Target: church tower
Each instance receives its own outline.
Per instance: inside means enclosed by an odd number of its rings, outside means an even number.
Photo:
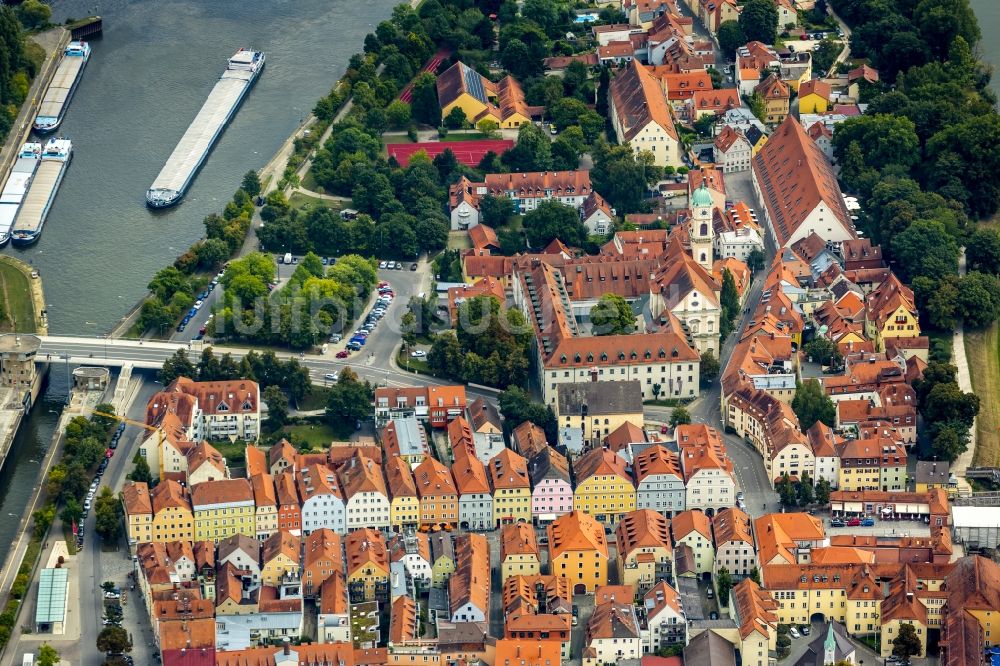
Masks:
[[[690,203],[689,236],[692,258],[711,275],[714,261],[713,252],[713,210],[714,204],[711,194],[703,181],[699,187],[693,192]]]

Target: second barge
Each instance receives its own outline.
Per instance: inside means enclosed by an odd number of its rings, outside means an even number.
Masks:
[[[50,139],[46,144],[41,156],[41,160],[15,219],[11,236],[11,243],[16,246],[23,246],[32,244],[39,238],[46,218],[55,199],[62,180],[72,156],[72,142],[67,139]]]
[[[225,126],[229,122],[264,67],[265,57],[262,52],[242,48],[229,59],[226,70],[214,87],[200,110],[184,134],[146,194],[146,204],[153,208],[163,208],[176,204],[182,198]]]
[[[91,55],[91,46],[85,41],[73,41],[66,46],[64,54],[40,104],[33,126],[34,131],[39,134],[51,133],[60,126],[81,78],[84,69]]]

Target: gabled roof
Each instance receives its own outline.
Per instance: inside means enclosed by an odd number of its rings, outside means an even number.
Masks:
[[[578,511],[573,511],[559,517],[548,526],[547,531],[549,542],[550,562],[567,552],[588,551],[597,550],[604,558],[608,558],[608,550],[604,528],[591,515]]]
[[[385,461],[385,465],[387,485],[391,498],[394,499],[400,497],[417,497],[417,492],[416,487],[411,467],[406,461],[399,457],[393,456],[388,456]]]
[[[386,485],[380,466],[374,461],[365,457],[356,450],[347,463],[340,468],[340,476],[345,497],[349,499],[359,493],[365,492],[388,496]]]
[[[624,514],[621,518],[616,528],[616,538],[619,557],[629,557],[636,548],[664,548],[668,553],[672,551],[670,532],[670,522],[661,514],[649,509],[641,509]]]
[[[251,483],[246,479],[227,479],[198,483],[191,487],[191,506],[196,510],[202,507],[212,505],[253,502],[254,498]]]
[[[612,79],[609,89],[609,95],[619,121],[624,130],[624,141],[630,141],[645,127],[651,123],[658,125],[671,137],[677,141],[678,136],[667,101],[660,86],[647,69],[633,59]]]
[[[679,479],[683,478],[678,455],[659,443],[647,448],[635,457],[633,462],[636,484],[640,484],[648,477],[652,475],[673,475]]]
[[[568,484],[570,483],[570,470],[567,458],[551,447],[547,447],[529,460],[528,466],[532,487],[535,488],[546,479],[554,479],[563,481]]]
[[[504,524],[501,529],[500,540],[501,562],[505,561],[508,556],[515,555],[534,555],[536,559],[540,556],[534,528],[526,523]]]
[[[320,528],[312,531],[305,539],[303,567],[309,568],[318,561],[322,560],[330,563],[330,566],[342,574],[344,569],[344,559],[341,535],[328,528]]]
[[[828,83],[820,79],[810,79],[800,84],[798,91],[798,95],[800,99],[810,94],[815,94],[827,101],[832,100],[832,86]]]
[[[454,462],[452,466],[452,472],[457,490],[460,496],[472,494],[491,494],[491,488],[484,464],[472,453],[465,449],[456,449]],[[455,419],[452,424],[459,420]]]
[[[659,614],[664,608],[670,608],[676,615],[683,615],[683,610],[679,593],[662,579],[648,591],[644,597],[644,604],[647,613],[647,617],[652,618]]]
[[[597,448],[588,451],[575,461],[574,468],[577,486],[594,476],[617,476],[631,483],[631,476],[627,470],[625,461],[621,457],[609,450],[601,448]]]
[[[631,605],[613,602],[607,602],[596,606],[587,626],[586,637],[587,646],[596,639],[634,639],[639,637],[640,633],[635,614]]]
[[[488,470],[490,481],[494,492],[501,489],[530,489],[530,480],[527,467],[527,460],[509,448],[505,449],[495,456],[489,461]]]
[[[123,487],[121,492],[124,505],[129,516],[134,516],[143,514],[148,515],[153,515],[152,504],[148,486],[145,482],[139,482],[129,481]]]
[[[275,485],[277,500],[280,506],[290,506],[299,507],[300,501],[294,474],[291,469],[287,469],[275,477]]]
[[[450,609],[452,614],[466,604],[470,604],[488,614],[491,582],[490,555],[489,545],[484,534],[461,534],[455,538],[455,552],[456,570],[448,579],[448,596]]]
[[[266,473],[260,473],[250,477],[253,489],[255,505],[259,509],[263,507],[277,507],[277,497],[274,482],[271,475]]]
[[[754,543],[751,531],[750,518],[744,511],[735,507],[729,507],[720,510],[712,519],[715,546],[718,548],[726,543],[741,542],[748,544],[752,547]]]
[[[627,421],[607,435],[604,439],[604,445],[610,450],[616,452],[623,450],[630,444],[635,443],[642,443],[647,441],[646,433],[642,428],[631,421]]]
[[[346,572],[348,576],[368,565],[373,565],[388,574],[389,570],[389,563],[388,552],[385,538],[381,531],[370,528],[362,528],[349,533],[345,539],[345,547],[347,567]]]
[[[261,545],[261,560],[265,565],[280,555],[284,555],[292,561],[298,563],[300,559],[300,538],[284,530],[279,530],[267,538]]]
[[[318,496],[331,496],[343,501],[344,497],[342,489],[333,471],[325,465],[319,464],[313,464],[304,468],[298,476],[298,489],[303,505],[308,500]]]
[[[704,537],[707,541],[712,542],[712,532],[711,523],[708,517],[699,509],[685,510],[675,515],[670,524],[673,537],[675,542],[680,540],[693,533],[697,533]]]
[[[542,452],[549,447],[546,438],[544,430],[540,427],[530,421],[525,421],[515,428],[511,435],[511,441],[515,449],[523,456],[530,459]]]
[[[416,487],[417,495],[422,499],[426,497],[453,496],[457,495],[457,490],[450,470],[440,462],[430,456],[425,456],[423,461],[413,470],[413,476]]]
[[[768,592],[762,588],[750,578],[746,578],[732,588],[732,596],[734,600],[734,609],[739,620],[739,633],[744,640],[752,633],[756,631],[767,637],[777,630],[778,618],[776,612],[778,606]]]

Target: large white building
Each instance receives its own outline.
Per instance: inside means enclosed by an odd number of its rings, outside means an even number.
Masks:
[[[700,509],[711,515],[722,509],[735,505],[735,480],[733,463],[726,453],[719,432],[710,426],[700,424],[678,425],[675,434],[680,452],[681,466],[684,475],[686,491],[685,505],[687,510]]]
[[[340,468],[341,487],[346,499],[345,505],[346,527],[347,531],[368,527],[387,529],[390,525],[390,502],[386,488],[385,480],[380,467],[375,461],[357,453]]]
[[[718,512],[712,521],[715,546],[715,556],[713,576],[717,575],[721,568],[726,568],[734,579],[750,576],[752,572],[758,565],[749,516],[739,508],[731,507]]]

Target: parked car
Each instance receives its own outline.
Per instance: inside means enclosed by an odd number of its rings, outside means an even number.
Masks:
[[[341,359],[346,358],[349,356],[349,352],[345,350],[342,350],[338,352],[337,351],[336,358]]]
[[[338,381],[339,377],[339,373],[326,373],[324,377],[326,380],[333,381]]]
[[[876,526],[875,525],[875,519],[873,518],[866,518],[861,521],[861,526],[870,527]]]
[[[840,519],[832,519],[830,522],[830,526],[833,527],[845,527],[845,524],[846,525],[844,521]]]
[[[347,345],[347,349],[353,351],[357,351],[361,349],[361,343],[351,340]]]
[[[411,357],[416,358],[421,358],[426,356],[426,352],[422,350],[416,350],[411,353]]]
[[[848,520],[847,525],[848,526],[852,527],[859,526],[861,525],[861,521],[860,519],[855,517]]]
[[[379,268],[381,269],[385,269],[387,266],[387,262],[385,261],[381,261],[379,264]]]
[[[795,627],[791,627],[789,631],[789,635],[793,638],[798,639],[796,638],[800,638],[800,635],[798,631]]]
[[[387,269],[391,270],[395,269],[396,262],[394,261],[389,261],[386,266]]]
[[[341,341],[344,337],[340,334],[333,334],[330,338],[330,342],[336,343]]]
[[[810,635],[811,631],[811,628],[807,625],[803,625],[799,627],[799,631],[800,631],[802,635],[806,636]]]
[[[417,263],[412,263],[410,267],[411,272],[412,271],[416,271],[418,267]]]

